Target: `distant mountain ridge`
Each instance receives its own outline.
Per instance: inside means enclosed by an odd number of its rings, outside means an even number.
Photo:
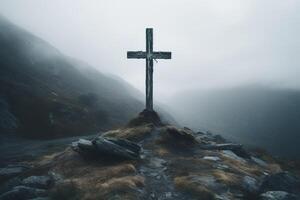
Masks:
[[[209,90],[199,90],[191,91],[179,94],[172,98],[169,106],[173,108],[173,115],[177,117],[178,122],[196,129],[205,129],[216,133],[220,133],[233,140],[252,146],[257,146],[265,148],[276,155],[300,158],[300,102],[300,91],[298,90],[273,88],[259,85],[251,85],[247,86],[242,86],[234,88]]]
[[[0,86],[0,127],[1,133],[14,132],[22,135],[34,137],[54,137],[83,134],[87,134],[120,125],[125,123],[143,108],[143,103],[136,98],[138,91],[122,80],[110,77],[101,73],[96,69],[81,61],[65,56],[45,41],[14,25],[0,15]]]

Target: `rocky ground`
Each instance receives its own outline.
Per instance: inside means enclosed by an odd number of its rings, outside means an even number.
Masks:
[[[103,133],[101,137],[126,139],[139,144],[142,148],[139,159],[123,159],[98,155],[93,157],[83,156],[69,147],[62,151],[43,156],[33,161],[8,165],[0,169],[0,200],[17,199],[99,199],[196,199],[204,200],[251,199],[274,200],[299,199],[300,189],[300,182],[295,173],[285,171],[284,163],[279,163],[269,155],[262,151],[248,151],[238,145],[231,144],[219,135],[214,135],[209,133],[195,132],[187,128],[179,128],[161,123],[156,113],[142,112],[139,116],[128,123],[125,127]]]

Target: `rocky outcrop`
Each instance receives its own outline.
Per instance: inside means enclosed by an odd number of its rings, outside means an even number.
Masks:
[[[29,187],[37,188],[42,189],[46,189],[50,188],[54,181],[50,176],[31,176],[24,179],[23,178],[22,184]]]
[[[79,153],[85,157],[90,157],[101,159],[107,158],[112,159],[120,158],[129,159],[139,159],[139,155],[141,148],[138,144],[137,144],[128,140],[122,139],[111,138],[97,137],[91,141],[82,139],[76,142],[73,142],[72,146],[73,150]]]
[[[299,196],[298,198],[296,195],[288,193],[289,192],[281,191],[269,191],[267,192],[266,192],[260,195],[260,200],[299,200]]]
[[[156,126],[160,126],[163,125],[163,124],[158,114],[154,111],[150,111],[145,109],[141,112],[140,112],[138,116],[129,121],[127,125],[129,127],[133,127],[140,126],[148,124],[152,124]]]
[[[0,168],[0,184],[1,182],[16,176],[21,174],[23,173],[29,169],[30,169],[30,166],[29,166],[25,164],[12,164],[14,165],[9,165],[3,168]]]
[[[164,200],[173,199],[184,200],[182,199],[196,200],[200,198],[204,200],[252,199],[263,200],[274,200],[299,199],[300,190],[298,177],[289,172],[283,171],[277,161],[266,154],[259,154],[245,148],[241,145],[232,143],[219,136],[208,133],[198,133],[186,127],[180,128],[174,126],[151,123],[151,120],[146,123],[137,124],[137,126],[127,126],[107,132],[102,135],[90,140],[82,139],[73,143],[72,148],[68,148],[61,152],[45,156],[32,163],[35,168],[6,181],[6,186],[0,186],[0,191],[6,195],[18,195],[24,191],[35,197],[44,198],[43,193],[36,195],[33,191],[45,190],[51,199],[142,199],[159,199]],[[17,186],[22,186],[23,190],[18,190]]]
[[[44,196],[46,195],[46,191],[42,189],[38,189],[30,187],[22,186],[16,186],[11,190],[1,195],[0,196],[0,200],[12,200],[25,199],[23,200],[29,199],[36,198],[40,196]]]
[[[283,191],[291,193],[299,193],[300,184],[300,180],[296,177],[290,173],[285,171],[286,172],[281,172],[269,175],[265,177],[263,181],[261,186],[261,190],[265,192],[266,191]]]

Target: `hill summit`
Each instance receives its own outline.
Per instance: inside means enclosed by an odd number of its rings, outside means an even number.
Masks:
[[[1,191],[0,199],[9,199],[26,195],[27,199],[39,197],[54,199],[199,199],[203,200],[218,199],[260,199],[264,200],[293,199],[299,199],[300,187],[300,182],[296,175],[297,170],[285,171],[286,166],[263,151],[252,151],[245,149],[239,144],[234,144],[217,135],[209,133],[195,132],[187,127],[181,128],[161,122],[157,113],[145,110],[123,127],[106,132],[90,140],[80,140],[74,143],[72,147],[68,147],[63,151],[40,157],[34,161],[19,163],[0,169]]]

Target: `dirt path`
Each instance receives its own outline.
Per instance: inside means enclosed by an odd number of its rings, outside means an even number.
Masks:
[[[189,199],[185,195],[176,191],[173,182],[171,178],[167,173],[168,169],[168,162],[154,153],[152,148],[148,148],[146,144],[151,142],[158,136],[158,131],[154,130],[149,138],[142,141],[141,145],[143,146],[143,150],[141,155],[143,160],[138,168],[140,174],[145,177],[145,186],[141,194],[140,199],[148,199],[146,200],[153,199],[162,200],[175,199],[180,200]]]

